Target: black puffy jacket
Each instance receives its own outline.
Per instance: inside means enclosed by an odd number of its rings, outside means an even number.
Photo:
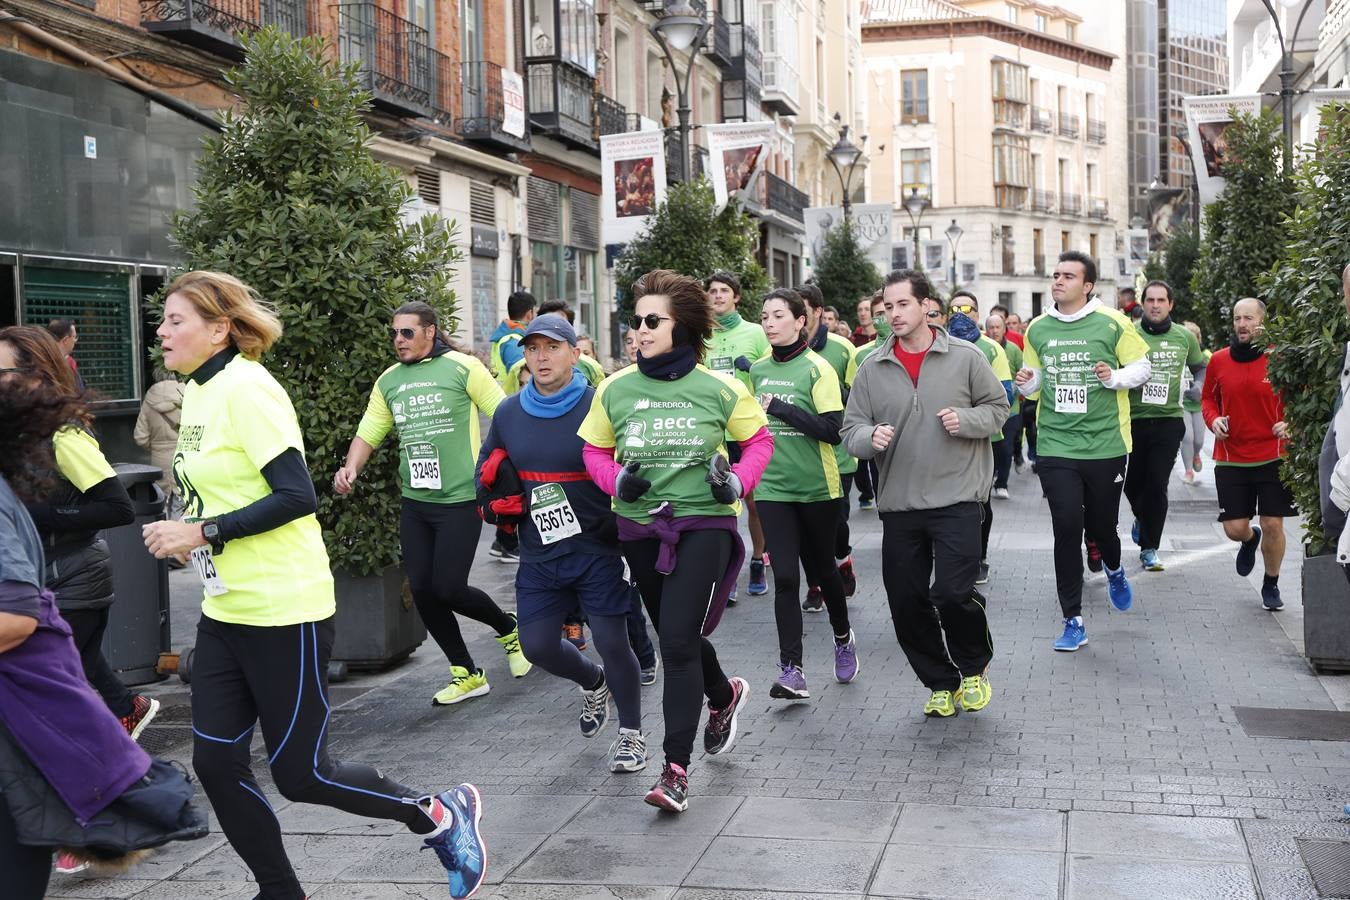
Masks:
[[[100,529],[128,524],[135,520],[134,508],[125,489],[116,477],[109,478],[82,493],[67,480],[57,475],[54,480],[55,486],[41,501],[27,504],[27,508],[39,531],[46,560],[46,586],[56,595],[59,608],[64,611],[95,609],[110,605],[114,598],[112,565],[108,546],[99,536]]]

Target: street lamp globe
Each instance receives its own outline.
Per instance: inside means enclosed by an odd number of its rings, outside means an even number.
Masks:
[[[912,218],[917,217],[928,207],[929,203],[928,199],[918,193],[918,188],[911,188],[910,194],[906,198],[904,202],[904,206]]]
[[[700,30],[706,23],[686,0],[678,0],[666,8],[666,15],[651,26],[654,33],[665,40],[673,50],[686,51],[697,39]]]
[[[861,154],[861,149],[848,139],[848,126],[841,126],[841,134],[835,145],[828,152],[828,156],[840,170],[847,170],[856,162]]]
[[[949,241],[955,244],[959,241],[963,234],[964,230],[957,223],[954,218],[950,225],[944,232]]]

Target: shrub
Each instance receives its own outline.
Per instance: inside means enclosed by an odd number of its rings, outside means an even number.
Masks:
[[[844,317],[856,325],[856,307],[859,300],[872,294],[882,284],[882,277],[858,241],[852,221],[847,220],[827,231],[824,247],[813,266],[813,279],[820,288],[828,305],[834,305]]]
[[[1159,250],[1151,255],[1143,271],[1146,280],[1165,280],[1171,287],[1175,305],[1172,315],[1173,320],[1178,322],[1196,319],[1195,301],[1190,287],[1199,251],[1199,240],[1194,230],[1188,225],[1183,225],[1170,233]],[[1214,345],[1211,334],[1205,331],[1206,344]]]

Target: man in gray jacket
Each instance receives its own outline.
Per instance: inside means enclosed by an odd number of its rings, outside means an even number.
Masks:
[[[918,678],[932,693],[923,710],[928,717],[948,717],[985,708],[993,693],[985,671],[993,656],[983,599],[974,589],[980,557],[981,506],[988,498],[994,474],[989,438],[1000,431],[1009,414],[1008,396],[983,353],[972,344],[950,338],[945,330],[929,325],[924,301],[935,296],[926,276],[916,270],[898,270],[886,276],[882,299],[894,334],[857,371],[840,435],[851,456],[877,461],[876,505],[883,524],[883,577],[897,638]]]

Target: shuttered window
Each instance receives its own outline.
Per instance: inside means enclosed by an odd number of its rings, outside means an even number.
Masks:
[[[597,251],[600,247],[599,196],[581,191],[574,188],[569,192],[570,206],[570,228],[569,245]]]
[[[416,190],[419,197],[429,206],[439,208],[441,199],[440,180],[440,170],[426,167],[417,167],[415,171],[416,179]]]
[[[23,270],[24,324],[44,326],[53,319],[68,318],[75,322],[79,341],[73,354],[87,388],[98,393],[103,400],[137,400],[134,373],[133,315],[128,274],[119,272],[25,266]]]
[[[496,215],[494,191],[491,185],[478,182],[470,182],[470,208],[471,224],[496,228]]]
[[[560,202],[559,184],[532,176],[528,180],[527,195],[528,229],[530,239],[555,244],[561,241],[559,206]]]

